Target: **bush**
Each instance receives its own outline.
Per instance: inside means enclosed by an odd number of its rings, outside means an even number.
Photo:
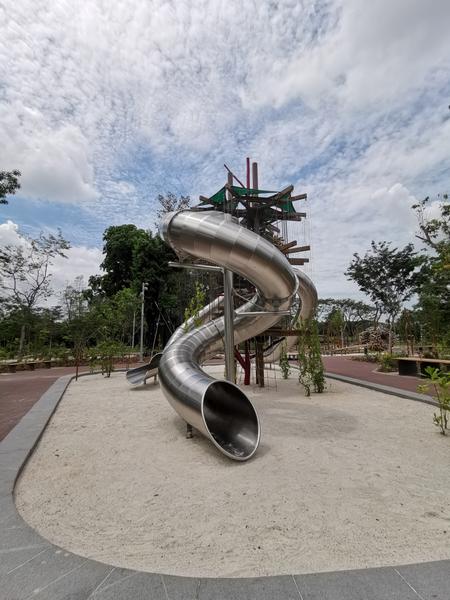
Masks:
[[[321,357],[321,353],[317,322],[311,318],[300,322],[300,328],[301,332],[298,338],[299,381],[304,388],[306,397],[311,395],[311,389],[318,393],[322,393],[326,387],[324,375],[324,369]]]
[[[281,354],[280,356],[279,363],[282,374],[283,379],[288,379],[291,369],[289,362],[286,348],[287,348],[286,342],[285,340],[282,344]]]
[[[450,408],[450,373],[441,371],[439,369],[431,367],[426,367],[425,372],[430,379],[430,382],[418,386],[419,391],[424,392],[428,391],[430,388],[434,388],[435,396],[434,396],[438,403],[439,409],[439,414],[435,413],[434,412],[433,419],[434,424],[441,429],[441,434],[445,436],[448,429],[448,424]]]
[[[377,362],[380,364],[378,371],[383,372],[395,372],[398,370],[398,366],[396,358],[391,354],[387,353],[383,353],[378,356]]]

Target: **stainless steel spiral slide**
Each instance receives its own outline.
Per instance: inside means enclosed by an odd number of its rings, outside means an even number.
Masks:
[[[274,246],[256,234],[241,226],[238,220],[225,213],[213,211],[196,211],[185,210],[167,215],[162,225],[162,235],[182,259],[202,259],[238,274],[249,280],[257,290],[253,298],[234,312],[234,344],[238,343],[261,333],[276,323],[289,308],[299,287],[299,281],[294,270],[284,255]],[[177,330],[164,351],[159,364],[159,375],[163,391],[172,406],[184,420],[210,439],[217,448],[229,458],[242,461],[250,458],[258,447],[260,436],[260,426],[257,414],[249,399],[235,384],[225,380],[216,380],[203,371],[200,365],[209,357],[221,350],[224,333],[224,318],[220,317],[190,331]],[[304,294],[306,302],[310,303],[311,291],[309,279]]]

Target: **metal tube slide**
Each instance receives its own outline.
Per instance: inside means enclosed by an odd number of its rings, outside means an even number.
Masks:
[[[223,304],[223,296],[221,295],[200,310],[198,315],[190,318],[175,330],[166,345],[166,349],[172,343],[180,338],[187,332],[192,330],[195,326],[211,320],[211,315],[220,310]],[[139,385],[145,383],[147,379],[158,374],[159,363],[162,356],[162,351],[153,356],[149,362],[143,365],[127,370],[126,377],[129,383],[133,385]]]
[[[295,315],[291,323],[292,327],[296,326],[299,319],[304,320],[312,317],[317,307],[318,297],[317,291],[315,286],[309,277],[298,268],[293,267],[299,283],[297,295],[299,300],[299,309]],[[264,355],[264,362],[279,362],[281,356],[281,352],[284,344],[287,352],[297,344],[298,336],[286,336],[268,350]]]
[[[235,330],[234,341],[235,345],[266,330],[280,319],[279,312],[288,310],[298,287],[298,280],[286,257],[271,244],[256,234],[242,227],[236,219],[227,214],[213,211],[200,212],[185,210],[168,214],[162,224],[161,233],[166,242],[170,244],[181,258],[203,259],[239,274],[253,283],[257,290],[255,296],[235,312],[234,324]],[[237,386],[224,380],[216,380],[205,373],[199,366],[222,347],[224,334],[224,318],[220,317],[179,337],[164,350],[160,363],[159,372],[161,386],[169,402],[182,418],[211,440],[218,449],[229,458],[242,461],[250,458],[258,447],[260,436],[260,426],[257,414],[250,401]],[[244,314],[257,311],[263,314],[253,315]]]

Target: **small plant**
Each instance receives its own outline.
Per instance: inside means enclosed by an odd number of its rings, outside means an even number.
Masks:
[[[193,324],[195,328],[201,325],[201,320],[199,316],[201,310],[204,306],[206,301],[206,291],[204,286],[198,282],[196,282],[195,287],[195,291],[193,296],[190,301],[188,306],[184,312],[184,331],[187,332],[190,330],[189,320],[193,318]]]
[[[298,339],[299,380],[300,384],[304,387],[306,396],[311,396],[311,389],[318,393],[322,393],[325,389],[324,369],[320,351],[320,342],[318,333],[317,322],[311,318],[300,322],[301,333]]]
[[[396,372],[398,369],[396,358],[391,354],[386,352],[382,353],[378,356],[379,369],[377,369],[381,372]]]
[[[285,340],[282,344],[281,353],[279,361],[279,365],[281,370],[283,379],[288,379],[291,371],[291,367],[289,363],[287,352],[287,345]]]
[[[100,343],[96,348],[97,353],[98,358],[99,356],[102,375],[105,375],[106,377],[110,377],[111,373],[114,369],[114,359],[117,357],[123,357],[125,347],[122,343],[110,340],[107,340]]]
[[[430,388],[434,388],[435,394],[435,399],[437,400],[439,408],[439,414],[435,413],[433,415],[433,421],[436,426],[440,428],[442,436],[447,434],[450,408],[450,373],[442,371],[436,368],[430,367],[426,367],[425,372],[430,379],[430,382],[418,386],[419,391],[423,392],[427,392]]]

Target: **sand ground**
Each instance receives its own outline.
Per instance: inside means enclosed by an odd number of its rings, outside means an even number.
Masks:
[[[165,400],[157,384],[131,389],[121,372],[108,379],[91,375],[71,384],[40,443],[20,478],[16,491],[17,506],[24,519],[55,544],[79,554],[122,567],[189,576],[247,576],[300,573],[396,564],[450,558],[450,479],[448,475],[450,439],[440,435],[432,423],[433,407],[329,380],[327,393],[305,398],[294,376],[286,382],[278,374],[276,385],[261,391],[252,387],[249,394],[259,414],[262,426],[262,443],[253,460],[241,463],[228,460],[198,433],[192,440],[185,439],[183,422]],[[214,368],[217,377],[222,376],[222,368]]]

